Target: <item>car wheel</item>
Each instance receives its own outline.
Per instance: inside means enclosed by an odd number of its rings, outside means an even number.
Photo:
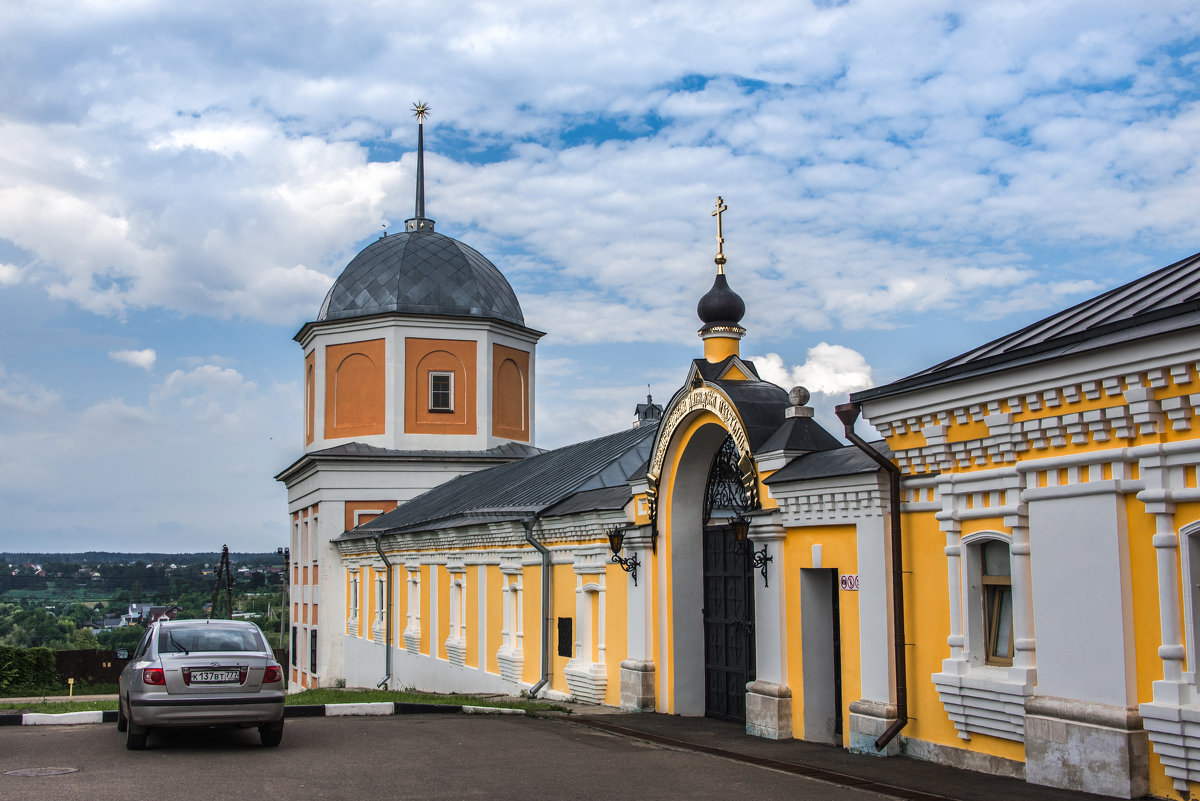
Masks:
[[[124,708],[119,698],[118,700],[118,709],[117,728],[118,732],[127,732],[128,720],[124,712]]]
[[[281,720],[278,724],[271,724],[258,727],[262,746],[267,747],[274,747],[279,745],[282,738],[284,728],[284,724]]]
[[[127,722],[126,736],[127,734],[126,747],[130,750],[141,750],[145,748],[148,732],[148,727],[139,726],[130,719]]]

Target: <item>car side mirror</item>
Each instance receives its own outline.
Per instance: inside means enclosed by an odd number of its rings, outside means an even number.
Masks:
[[[129,659],[129,651],[126,649],[119,649],[114,652],[114,659],[120,659],[125,660]]]

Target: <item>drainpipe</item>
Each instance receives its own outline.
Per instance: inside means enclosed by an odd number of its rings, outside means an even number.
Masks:
[[[908,722],[903,580],[900,505],[900,470],[896,465],[873,448],[854,431],[854,425],[861,413],[861,403],[854,402],[838,405],[834,410],[844,426],[846,438],[877,463],[889,474],[889,505],[892,576],[893,638],[893,662],[896,681],[896,719],[875,741],[876,751],[882,751]]]
[[[382,550],[379,536],[375,536],[374,541],[375,548],[387,570],[385,582],[386,589],[385,614],[385,676],[376,684],[377,688],[386,688],[392,677],[392,663],[391,640],[393,624],[393,590],[392,586],[393,574],[392,565]]]
[[[550,588],[551,552],[533,536],[533,527],[539,518],[535,515],[520,522],[524,528],[526,541],[539,551],[542,557],[541,588],[543,619],[543,628],[541,640],[541,678],[529,691],[529,696],[534,699],[540,690],[547,685],[550,679],[550,639],[552,630],[551,619]]]

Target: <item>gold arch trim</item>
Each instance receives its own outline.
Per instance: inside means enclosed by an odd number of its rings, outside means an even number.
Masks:
[[[683,422],[697,412],[708,411],[718,418],[733,439],[739,454],[739,472],[751,508],[758,508],[757,470],[750,452],[750,442],[743,422],[733,402],[717,388],[704,383],[697,383],[684,395],[678,398],[666,415],[660,427],[647,474],[647,493],[648,509],[652,524],[657,531],[657,515],[658,488],[670,444],[676,432]]]

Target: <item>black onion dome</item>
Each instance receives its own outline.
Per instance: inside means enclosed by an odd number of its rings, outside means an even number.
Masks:
[[[407,231],[381,238],[367,246],[349,263],[327,294],[318,316],[318,321],[343,319],[392,312],[489,318],[524,326],[523,314],[513,289],[503,275],[488,259],[472,248],[454,239],[432,231]]]
[[[713,286],[699,301],[697,307],[697,314],[706,327],[721,326],[737,326],[745,313],[745,304],[742,298],[728,286],[725,273],[717,273]]]

